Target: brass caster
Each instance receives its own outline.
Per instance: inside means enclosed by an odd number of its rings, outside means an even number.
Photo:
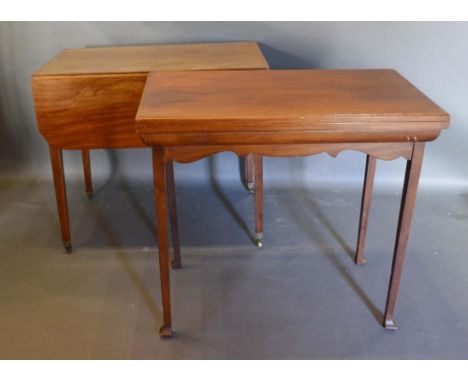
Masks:
[[[93,195],[93,190],[87,190],[86,193],[88,198],[91,199]]]
[[[181,267],[181,262],[176,260],[172,260],[171,263],[172,268],[175,269],[181,269],[182,265]]]
[[[67,254],[70,254],[72,252],[72,248],[71,241],[63,241],[64,246]]]
[[[394,320],[393,319],[389,319],[384,321],[384,325],[383,325],[385,329],[390,330],[397,330],[398,328]]]
[[[167,338],[172,336],[172,330],[171,325],[164,325],[160,327],[159,333],[160,337]]]
[[[256,245],[258,248],[262,248],[263,246],[263,233],[256,233]]]

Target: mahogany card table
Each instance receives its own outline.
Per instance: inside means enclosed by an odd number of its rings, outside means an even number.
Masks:
[[[262,156],[304,156],[326,152],[334,156],[344,150],[356,150],[367,154],[366,170],[357,248],[356,263],[364,263],[364,242],[376,159],[392,160],[402,156],[407,162],[383,326],[388,329],[396,329],[394,313],[415,201],[425,144],[437,138],[441,131],[449,126],[449,115],[398,73],[393,70],[276,70],[272,71],[223,71],[151,73],[145,87],[136,118],[136,129],[144,143],[152,147],[160,272],[163,307],[163,324],[160,331],[160,336],[168,336],[172,334],[167,229],[167,193],[166,172],[169,164],[175,161],[186,163],[223,151],[231,151],[241,156],[253,153],[260,164]],[[257,177],[261,176],[256,165]]]
[[[223,70],[268,69],[268,65],[258,45],[254,42],[242,42],[238,43],[225,43],[115,47],[72,49],[65,50],[32,75],[32,87],[39,130],[49,145],[62,239],[68,253],[72,249],[62,154],[62,149],[81,150],[82,156],[86,191],[90,197],[92,193],[91,168],[89,150],[98,149],[141,148],[145,147],[135,131],[135,116],[148,73],[156,71],[181,70],[191,71],[214,70]],[[172,229],[177,231],[173,177],[173,168],[169,167],[167,171],[170,199]],[[253,191],[253,155],[248,155],[247,160],[247,179],[249,190]],[[176,266],[179,260],[177,234],[173,241]],[[257,229],[262,229],[262,223],[259,219],[260,211],[257,211]]]

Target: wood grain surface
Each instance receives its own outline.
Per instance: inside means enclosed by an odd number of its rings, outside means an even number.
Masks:
[[[417,141],[433,140],[449,123],[449,115],[394,70],[275,70],[271,71],[221,71],[152,73],[148,78],[137,115],[137,129],[150,145],[200,144],[205,143],[216,144],[346,142]]]
[[[129,46],[68,49],[63,51],[37,71],[33,76],[50,76],[94,74],[147,73],[154,71],[193,70],[252,69],[267,69],[268,65],[256,42],[232,42],[228,43],[182,44]]]
[[[67,149],[83,149],[144,147],[141,141],[135,133],[135,116],[146,79],[146,74],[131,74],[129,75],[105,75],[54,77],[33,77],[32,84],[36,113],[39,129],[42,135],[50,145]]]
[[[88,48],[67,50],[53,59],[32,76],[32,87],[39,130],[48,143],[53,146],[68,149],[130,148],[144,146],[135,131],[135,116],[149,70],[186,70],[245,69],[268,69],[268,66],[256,42],[247,43],[227,43],[99,48]]]

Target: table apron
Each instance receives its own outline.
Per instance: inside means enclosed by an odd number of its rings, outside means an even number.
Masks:
[[[324,143],[302,144],[280,144],[274,145],[270,144],[262,145],[204,145],[182,146],[166,146],[163,148],[164,152],[164,157],[166,161],[176,161],[182,163],[186,163],[193,162],[214,154],[222,152],[232,152],[240,156],[245,156],[249,154],[256,154],[264,156],[281,157],[308,156],[323,153],[327,153],[335,158],[341,152],[347,150],[352,150],[362,152],[379,159],[388,160],[392,160],[401,157],[407,160],[411,159],[415,142],[384,142],[382,143]]]

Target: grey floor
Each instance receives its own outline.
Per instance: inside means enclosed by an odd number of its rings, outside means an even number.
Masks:
[[[279,358],[296,359],[468,358],[468,193],[422,191],[419,195],[397,309],[398,332],[387,332],[380,325],[386,295],[400,194],[377,188],[372,207],[367,247],[367,265],[356,267],[352,260],[356,238],[360,196],[359,188],[265,189],[265,246],[260,251],[252,243],[254,220],[252,196],[239,184],[177,185],[183,269],[171,272],[174,337],[169,340],[161,340],[156,332],[161,322],[160,291],[155,246],[152,189],[151,182],[134,184],[118,178],[107,184],[97,184],[95,196],[88,201],[81,183],[68,184],[74,253],[66,256],[61,245],[52,184],[45,181],[0,181],[0,358],[159,359],[248,359]]]

